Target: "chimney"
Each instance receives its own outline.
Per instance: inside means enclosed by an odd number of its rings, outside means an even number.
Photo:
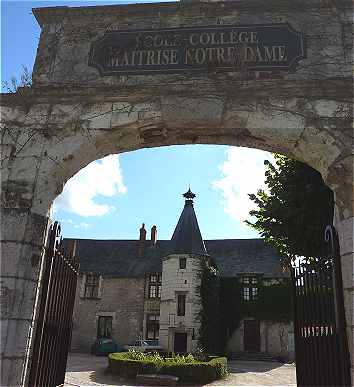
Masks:
[[[153,225],[151,229],[151,240],[152,246],[155,246],[157,241],[157,229],[156,225]]]
[[[138,250],[138,255],[139,257],[143,257],[145,252],[145,248],[146,234],[145,225],[146,224],[142,223],[142,227],[140,229],[139,245]]]

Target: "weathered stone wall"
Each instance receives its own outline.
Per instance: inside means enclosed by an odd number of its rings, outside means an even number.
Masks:
[[[34,73],[35,86],[66,84],[81,86],[106,86],[121,85],[132,86],[143,83],[147,84],[184,82],[189,79],[209,80],[210,74],[187,75],[119,76],[101,77],[96,69],[87,65],[91,43],[101,38],[107,29],[112,28],[116,30],[145,29],[153,29],[186,26],[267,24],[272,23],[290,23],[295,30],[302,31],[306,36],[307,56],[296,73],[285,76],[285,79],[302,79],[343,77],[351,75],[350,66],[345,66],[343,59],[350,49],[351,30],[350,25],[352,19],[350,2],[342,2],[333,7],[326,6],[324,1],[316,0],[309,1],[297,0],[290,1],[272,0],[266,2],[259,0],[247,1],[240,1],[175,3],[95,7],[87,8],[72,8],[64,7],[35,11],[37,19],[41,25],[42,31]],[[235,78],[236,74],[228,74],[223,77]]]
[[[251,1],[184,4],[180,3],[84,8],[79,9],[61,8],[35,11],[43,28],[34,73],[34,88],[20,90],[14,95],[1,95],[1,177],[2,181],[1,270],[2,302],[7,306],[2,309],[1,349],[2,359],[1,386],[20,385],[28,331],[30,324],[49,208],[67,180],[91,161],[109,154],[162,145],[203,143],[247,146],[282,153],[307,163],[321,172],[325,180],[336,194],[336,226],[340,234],[343,269],[343,278],[350,349],[354,353],[353,333],[354,327],[353,306],[354,302],[353,187],[351,59],[352,3],[346,0],[339,2],[279,0],[266,2],[255,0]],[[305,33],[308,46],[307,59],[303,60],[295,73],[279,78],[246,80],[237,72],[218,73],[208,70],[200,74],[99,77],[97,70],[87,66],[89,41],[98,38],[113,22],[124,28],[201,25],[222,23],[253,24],[287,21],[296,29]]]
[[[143,328],[144,286],[144,279],[110,278],[103,278],[101,294],[99,299],[87,299],[80,297],[80,293],[82,276],[79,277],[77,288],[73,316],[73,329],[71,347],[72,350],[76,350],[89,352],[91,346],[97,338],[97,332],[98,316],[113,316],[112,329],[112,337],[119,345],[123,345],[127,344],[131,341],[139,338]]]
[[[230,84],[222,86],[212,82],[205,90],[189,88],[177,97],[173,96],[177,88],[170,85],[168,93],[163,85],[160,97],[152,103],[152,97],[129,93],[124,96],[120,90],[110,90],[110,102],[97,102],[108,98],[104,90],[94,95],[81,90],[72,93],[56,90],[45,92],[30,91],[28,96],[2,96],[2,118],[4,126],[2,141],[2,223],[3,248],[2,253],[2,274],[9,277],[16,277],[18,268],[34,276],[37,271],[36,258],[41,255],[47,213],[55,197],[60,193],[65,182],[75,173],[90,162],[110,153],[117,153],[134,149],[172,144],[202,143],[240,145],[280,152],[305,162],[319,170],[336,195],[337,213],[337,225],[343,245],[345,272],[344,282],[349,339],[352,344],[353,266],[352,221],[353,213],[352,194],[353,190],[352,159],[350,152],[351,137],[349,103],[341,102],[348,98],[346,84],[341,81],[327,82],[318,98],[314,84],[288,85],[278,81],[253,82],[246,87],[231,88]],[[19,328],[9,327],[9,332],[24,332],[13,335],[2,328],[4,362],[2,375],[12,375],[10,380],[19,380],[21,372],[16,364],[21,364],[26,345],[23,307],[13,302],[11,315],[4,317]],[[27,287],[21,278],[12,285],[30,311],[33,304],[33,293],[23,291]],[[15,257],[5,251],[10,245],[16,253]],[[13,365],[15,372],[5,368],[7,363]],[[17,260],[18,264],[10,273],[11,265]],[[303,95],[288,97],[290,93],[298,93]],[[19,228],[16,219],[21,219]],[[43,234],[35,233],[41,229]],[[272,93],[278,96],[270,98]]]
[[[266,321],[260,321],[260,350],[274,357],[280,357],[286,360],[293,360],[295,356],[294,355],[293,338],[294,332],[292,323],[286,323]],[[226,350],[233,353],[239,353],[244,351],[244,320],[242,320],[238,329],[235,330],[227,343]]]

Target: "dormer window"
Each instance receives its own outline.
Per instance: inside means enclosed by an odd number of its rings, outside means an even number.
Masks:
[[[186,269],[186,258],[180,258],[179,261],[179,268],[182,269]]]
[[[246,301],[256,301],[258,298],[258,292],[259,278],[255,276],[244,276],[243,278],[242,276],[243,292],[243,299]]]

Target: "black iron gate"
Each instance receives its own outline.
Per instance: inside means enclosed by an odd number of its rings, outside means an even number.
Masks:
[[[67,358],[71,338],[72,322],[72,317],[75,295],[78,271],[78,263],[75,257],[75,245],[70,245],[64,250],[60,234],[60,225],[56,221],[51,227],[49,232],[48,245],[45,258],[45,267],[42,280],[42,287],[40,299],[38,307],[37,324],[33,347],[31,367],[29,375],[29,386],[38,387],[53,387],[64,383]]]
[[[325,232],[326,250],[321,258],[306,261],[293,268],[292,277],[294,288],[294,296],[295,314],[294,323],[297,382],[298,386],[314,387],[321,386],[350,386],[350,357],[347,342],[345,313],[344,306],[341,269],[338,238],[336,231],[332,226],[327,226]]]

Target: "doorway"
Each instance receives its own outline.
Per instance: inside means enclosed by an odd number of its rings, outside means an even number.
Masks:
[[[244,349],[245,351],[256,352],[260,352],[260,324],[258,320],[244,320]]]
[[[177,353],[186,353],[187,351],[187,333],[175,333],[174,338],[174,352]]]

